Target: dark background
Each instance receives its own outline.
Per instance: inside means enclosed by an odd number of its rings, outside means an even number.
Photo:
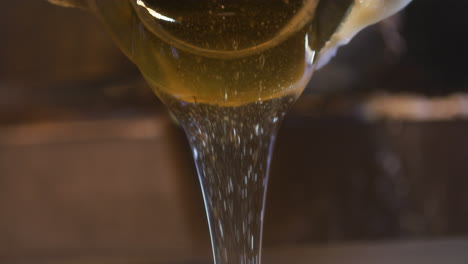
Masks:
[[[54,256],[78,258],[93,255],[209,255],[208,232],[199,187],[186,141],[182,131],[171,121],[163,107],[144,82],[136,69],[118,50],[96,19],[83,11],[52,6],[42,0],[4,1],[0,16],[0,260],[32,260]],[[468,236],[468,126],[466,110],[467,74],[467,2],[458,0],[415,0],[403,13],[364,31],[327,66],[315,75],[304,95],[286,119],[279,136],[271,173],[264,241],[266,247],[369,241],[436,239]],[[397,119],[383,113],[379,118],[369,119],[364,106],[376,96],[383,94],[390,99],[411,93],[410,104],[425,100],[430,106],[439,100],[457,100],[461,113],[456,117],[436,114],[444,107],[436,107],[422,120],[418,117],[423,110],[410,107],[409,114]],[[398,103],[388,111],[400,112]]]

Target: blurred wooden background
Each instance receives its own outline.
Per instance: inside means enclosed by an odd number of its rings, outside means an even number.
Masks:
[[[208,232],[198,182],[184,134],[170,119],[162,106],[141,78],[136,68],[123,57],[92,15],[76,10],[59,8],[37,0],[6,1],[0,11],[0,192],[0,262],[50,256],[66,256],[136,254],[167,254],[209,255]],[[267,247],[363,241],[435,239],[468,235],[468,148],[466,120],[452,120],[420,122],[404,120],[367,121],[355,113],[354,103],[358,104],[373,86],[389,90],[407,81],[420,93],[431,94],[435,86],[425,86],[436,78],[440,87],[445,76],[434,77],[431,71],[421,68],[413,53],[398,62],[389,58],[377,26],[359,38],[329,66],[318,74],[311,84],[319,88],[309,90],[287,118],[280,133],[274,158],[270,183],[264,240]],[[367,62],[355,55],[361,45],[373,45],[369,51],[377,55]],[[445,93],[463,92],[466,87],[466,77],[446,86]],[[414,13],[436,7],[420,2],[408,11]],[[408,44],[408,48],[427,37],[421,33],[422,38]],[[464,8],[459,0],[453,8]],[[454,62],[453,68],[467,70]],[[330,94],[327,88],[343,95]],[[349,66],[356,61],[362,62],[355,67]]]

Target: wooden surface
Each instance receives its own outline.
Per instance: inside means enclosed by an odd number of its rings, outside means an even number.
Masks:
[[[205,228],[201,237],[192,234],[192,220],[197,219],[205,227],[203,212],[193,214],[190,194],[195,194],[195,209],[202,209],[202,203],[198,196],[198,185],[196,177],[184,166],[180,166],[180,149],[173,137],[183,137],[182,132],[176,129],[165,115],[160,118],[128,120],[89,121],[65,123],[46,123],[0,128],[0,260],[13,260],[29,256],[89,254],[89,252],[114,252],[138,250],[146,250],[167,252],[176,249],[186,252],[192,251],[208,244]]]
[[[273,263],[310,264],[387,264],[466,264],[468,261],[468,240],[464,239],[457,240],[433,241],[407,241],[367,244],[366,243],[342,245],[332,245],[328,247],[320,247],[306,246],[294,248],[280,248],[274,251],[266,251],[264,264]]]
[[[269,264],[363,264],[466,264],[468,260],[468,238],[458,239],[431,241],[404,241],[380,243],[363,243],[322,246],[314,246],[306,245],[299,247],[266,248],[264,254],[262,264]],[[152,252],[142,256],[119,254],[107,256],[103,255],[71,257],[64,256],[58,257],[41,257],[33,259],[25,259],[16,261],[17,264],[95,264],[154,264],[158,263],[171,264],[203,264],[212,263],[208,257],[192,256],[173,252],[172,258],[169,251],[157,256]]]

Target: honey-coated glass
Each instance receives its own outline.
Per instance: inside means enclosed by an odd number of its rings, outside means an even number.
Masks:
[[[190,142],[202,189],[209,226],[215,264],[259,264],[261,260],[262,229],[269,167],[277,130],[286,112],[300,95],[310,79],[314,71],[328,62],[338,47],[345,44],[360,30],[393,14],[408,4],[412,0],[48,0],[53,3],[68,7],[79,7],[93,12],[103,23],[121,49],[138,67],[153,90],[178,120],[184,129]]]

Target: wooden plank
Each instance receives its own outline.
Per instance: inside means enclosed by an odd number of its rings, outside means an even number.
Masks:
[[[327,264],[433,264],[464,264],[468,263],[468,239],[455,239],[457,240],[433,241],[407,241],[380,243],[368,243],[341,245],[333,245],[325,247],[304,247],[288,248],[268,249],[265,255],[264,262],[272,264],[277,263],[306,264],[312,263]]]
[[[371,243],[363,243],[322,246],[306,246],[272,248],[266,249],[262,263],[268,264],[371,264],[468,264],[468,238],[455,239],[432,241],[406,241]],[[67,256],[16,260],[14,264],[99,264],[155,264],[160,263],[169,264],[199,264],[212,263],[208,257],[195,254],[191,257],[180,252],[168,252],[157,254],[153,251],[151,255],[131,256],[123,254],[116,254],[108,256],[81,256],[73,258]]]

